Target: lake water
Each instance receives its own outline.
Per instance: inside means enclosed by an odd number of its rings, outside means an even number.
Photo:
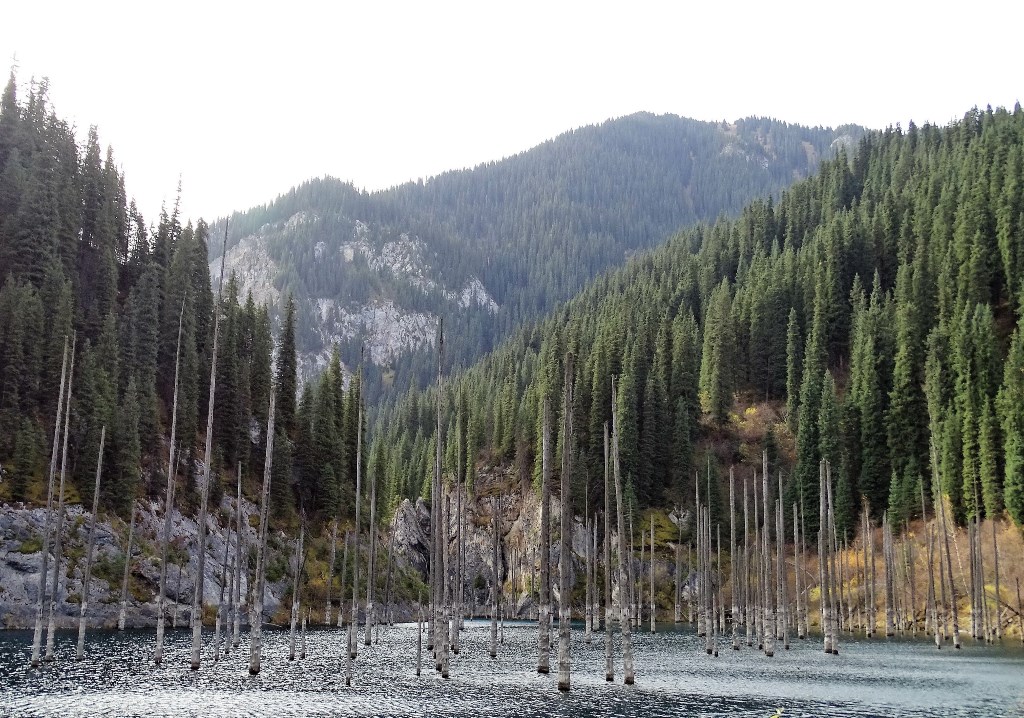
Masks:
[[[360,648],[351,688],[344,685],[343,634],[336,629],[318,628],[307,633],[307,659],[288,662],[288,631],[265,630],[263,671],[253,678],[247,672],[248,641],[243,633],[242,649],[217,663],[206,661],[199,672],[189,670],[190,634],[184,630],[168,633],[164,667],[153,667],[154,631],[94,632],[87,641],[87,659],[74,661],[76,633],[58,634],[57,661],[37,671],[29,667],[31,632],[0,631],[0,716],[139,716],[147,718],[166,716],[485,716],[491,718],[532,716],[742,716],[759,717],[834,716],[967,717],[1024,716],[1024,653],[1016,641],[996,648],[967,643],[960,653],[947,646],[940,651],[925,641],[844,638],[839,656],[824,656],[819,640],[795,641],[792,649],[767,658],[754,649],[723,650],[717,659],[708,656],[690,628],[634,635],[636,686],[623,686],[620,657],[614,685],[604,681],[603,633],[586,646],[581,631],[573,631],[572,692],[562,695],[556,689],[554,652],[551,676],[536,674],[536,624],[507,624],[497,660],[488,658],[489,622],[467,622],[460,655],[452,658],[450,680],[442,680],[425,658],[421,677],[415,675],[416,626],[410,624],[380,629],[380,644]]]

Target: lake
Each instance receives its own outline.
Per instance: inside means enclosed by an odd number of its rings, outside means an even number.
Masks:
[[[603,633],[585,645],[582,631],[573,631],[572,692],[560,695],[556,687],[557,651],[553,651],[549,677],[535,673],[537,632],[535,623],[507,623],[497,659],[488,658],[489,622],[467,622],[460,655],[452,658],[450,680],[442,680],[425,658],[421,677],[415,675],[416,625],[381,628],[379,643],[367,648],[360,641],[352,687],[345,687],[342,631],[320,627],[307,633],[307,659],[288,662],[288,631],[272,629],[264,631],[263,671],[256,678],[247,675],[248,639],[244,633],[240,650],[215,663],[206,659],[200,672],[189,670],[190,634],[186,629],[168,633],[163,668],[152,665],[155,631],[92,632],[87,640],[85,661],[74,661],[76,632],[58,634],[56,662],[36,671],[29,667],[31,631],[0,631],[0,716],[84,716],[261,716],[532,716],[757,716],[834,716],[967,717],[1024,716],[1024,652],[1016,640],[994,648],[968,642],[959,653],[946,645],[940,652],[925,640],[843,638],[838,656],[825,656],[819,640],[795,641],[791,651],[778,650],[771,660],[754,649],[722,650],[718,658],[707,656],[691,628],[634,634],[636,686],[622,686],[621,653],[617,651],[616,684],[604,681]]]

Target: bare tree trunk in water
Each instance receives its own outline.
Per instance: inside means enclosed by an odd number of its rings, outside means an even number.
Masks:
[[[738,575],[736,569],[736,533],[735,510],[735,476],[734,467],[730,465],[729,481],[730,542],[730,577],[731,607],[732,650],[739,651],[740,643],[738,631],[738,621],[740,614],[737,586]]]
[[[793,529],[794,551],[794,572],[795,610],[796,614],[795,618],[797,634],[799,639],[804,639],[805,635],[803,629],[801,606],[801,596],[802,592],[801,583],[801,573],[803,569],[803,563],[801,559],[798,514],[797,504],[794,501],[793,508]]]
[[[618,520],[620,604],[624,604],[629,580],[626,564],[628,560],[624,517],[618,442],[619,433],[617,417],[617,390],[615,378],[613,376],[611,397],[612,409],[612,465],[615,487]],[[624,685],[633,685],[635,680],[629,620],[629,616],[620,612],[620,626],[622,634]]]
[[[368,530],[369,538],[369,551],[367,581],[367,599],[365,617],[364,646],[370,646],[372,642],[372,627],[375,620],[374,607],[374,589],[376,581],[376,538],[377,534],[376,517],[376,470],[370,478],[371,487],[370,492],[370,521]]]
[[[538,622],[539,636],[539,648],[537,673],[548,674],[550,670],[551,589],[550,578],[550,503],[551,499],[550,488],[553,458],[551,434],[550,397],[545,396],[543,407],[541,500],[540,535],[540,606]]]
[[[159,666],[162,661],[165,618],[163,605],[165,600],[168,558],[168,550],[170,541],[171,523],[174,502],[176,465],[176,437],[179,384],[180,355],[185,297],[183,297],[179,317],[179,323],[176,348],[174,385],[172,410],[171,433],[169,447],[167,486],[165,496],[164,521],[161,560],[160,584],[157,596],[157,614],[156,645],[154,653],[154,663]],[[178,596],[176,592],[175,603],[175,628]],[[119,628],[123,630],[123,621],[119,621]],[[134,525],[134,513],[131,521]]]
[[[499,509],[500,497],[492,497],[492,524],[493,540],[492,544],[493,552],[492,574],[491,617],[489,655],[493,660],[497,657],[497,628],[498,606],[499,564]]]
[[[959,633],[959,622],[957,612],[957,597],[955,583],[953,576],[952,567],[951,556],[949,544],[949,533],[945,513],[945,500],[941,493],[938,497],[940,508],[942,527],[944,537],[946,560],[947,573],[949,578],[950,594],[950,612],[953,628],[953,642],[955,650],[961,648]],[[936,464],[933,459],[933,466]]]
[[[227,615],[224,611],[224,594],[230,580],[228,572],[228,566],[230,543],[230,520],[228,520],[225,535],[225,542],[221,574],[220,587],[215,622],[214,649],[214,662],[218,661],[220,657],[221,645],[221,627],[223,623],[226,639],[228,632]],[[223,621],[222,614],[224,615]]]
[[[606,681],[614,682],[613,635],[612,622],[613,618],[612,603],[611,572],[611,538],[610,523],[611,505],[609,433],[607,421],[604,427],[604,530],[603,549],[604,583],[605,675]],[[679,569],[677,560],[677,587]],[[679,550],[677,546],[677,556]]]
[[[236,468],[237,491],[236,502],[236,517],[235,526],[236,530],[235,555],[235,566],[233,588],[232,610],[233,632],[230,646],[237,649],[240,643],[241,589],[242,561],[242,543],[243,539],[242,524],[242,479],[241,462],[238,462]]]
[[[346,591],[346,578],[348,563],[349,548],[351,540],[351,532],[346,532],[344,539],[343,556],[342,565],[340,575],[339,608],[337,619],[337,628],[344,628],[344,610]]]
[[[105,438],[105,425],[101,429],[101,437],[96,471],[93,501],[86,556],[86,566],[83,581],[83,586],[81,594],[79,627],[76,659],[81,661],[84,657],[84,646],[86,623],[86,614],[91,576],[96,520],[98,509],[99,494]]]
[[[207,519],[212,462],[213,426],[218,350],[220,308],[222,301],[224,269],[226,254],[227,232],[227,221],[225,221],[225,233],[222,251],[220,275],[217,299],[214,316],[214,327],[207,413],[207,422],[205,444],[204,474],[198,523],[198,537],[197,570],[192,615],[192,651],[191,666],[192,670],[199,670],[201,663],[202,627],[207,531]]]
[[[269,497],[271,481],[274,435],[274,422],[276,402],[276,390],[272,387],[270,399],[263,482],[261,498],[261,509],[256,572],[253,596],[250,608],[250,658],[249,671],[250,675],[256,675],[261,671],[262,626],[264,603],[264,593],[266,566],[266,546],[268,527]]]
[[[416,675],[421,676],[422,650],[423,624],[423,615],[422,606],[420,606],[417,615],[418,619],[417,624],[417,640],[416,663]]]
[[[767,450],[763,450],[762,459],[762,480],[763,538],[764,591],[765,603],[764,615],[765,625],[765,654],[769,657],[774,656],[774,639],[776,632],[776,614],[771,587],[771,566],[772,560],[770,546],[770,526],[771,520],[769,515]]]
[[[64,402],[68,362],[68,339],[65,335],[64,343],[60,386],[51,452],[49,471],[47,499],[42,536],[41,561],[36,609],[31,662],[32,667],[39,667],[43,629],[43,609],[46,596],[51,520],[57,458],[63,422]]]
[[[131,521],[128,525],[128,545],[125,549],[125,574],[124,579],[121,583],[121,609],[118,613],[118,630],[121,631],[125,630],[125,619],[128,609],[128,580],[131,575],[131,545],[132,541],[135,537],[135,502],[131,501]]]
[[[746,630],[746,642],[748,647],[753,647],[753,621],[751,587],[750,583],[751,573],[752,553],[749,538],[749,493],[747,483],[744,479],[743,484],[743,511],[744,533],[743,540],[744,568],[744,622]]]
[[[823,634],[823,645],[825,654],[831,654],[832,648],[831,623],[829,615],[830,602],[828,595],[829,591],[828,580],[828,562],[827,558],[828,550],[828,527],[826,509],[825,476],[825,460],[821,459],[819,466],[819,521],[818,546],[820,597],[820,624]]]
[[[999,554],[997,538],[997,529],[998,519],[992,516],[992,531],[994,562],[995,578],[995,615],[994,636],[997,641],[1001,640],[1002,635],[1001,628],[1001,596],[1000,585],[999,562]]]
[[[72,353],[68,381],[68,391],[66,397],[64,417],[65,425],[63,435],[57,518],[55,528],[53,576],[49,607],[46,646],[44,661],[53,661],[54,652],[56,625],[55,611],[57,598],[59,594],[60,565],[62,556],[62,541],[65,495],[65,483],[67,462],[70,409],[75,361]]]
[[[324,612],[324,625],[331,625],[331,614],[332,610],[331,599],[331,589],[333,581],[333,571],[336,560],[336,546],[338,522],[336,517],[332,523],[331,545],[328,577],[326,587],[326,596]]]
[[[179,604],[181,593],[181,580],[183,571],[183,567],[179,564],[175,564],[177,570],[177,574],[173,612],[172,619],[172,629],[176,631],[179,609]]]
[[[359,534],[361,527],[360,519],[362,466],[361,460],[363,411],[362,406],[362,369],[360,365],[360,373],[357,419],[357,449],[356,472],[355,513],[355,524],[353,533],[352,588],[351,614],[349,624],[347,637],[346,686],[350,686],[353,672],[353,662],[356,657],[357,647],[358,613],[359,548]]]
[[[397,510],[392,518],[388,555],[388,567],[385,588],[385,606],[386,620],[390,623],[394,620],[391,616],[392,578],[394,564],[393,555],[395,540],[395,535],[397,524]]]
[[[1017,611],[1019,631],[1022,645],[1024,645],[1024,611],[1022,611],[1021,592],[1020,594],[1019,578],[1015,578],[1017,601]]]
[[[836,536],[830,462],[825,461],[828,532],[826,532],[826,541],[832,543],[828,552],[828,579],[830,583],[829,593],[832,643],[832,655],[838,655],[839,641],[839,624],[838,620],[841,613],[841,606],[838,605],[839,588],[836,584],[838,572],[836,564],[838,549],[836,542]]]
[[[289,653],[289,661],[295,660],[296,652],[296,630],[301,608],[299,592],[301,570],[302,572],[305,519],[304,512],[300,525],[300,533],[295,542],[295,551],[292,600],[290,620]]]

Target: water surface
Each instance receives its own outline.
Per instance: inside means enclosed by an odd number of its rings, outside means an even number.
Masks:
[[[185,629],[168,633],[163,667],[153,666],[154,631],[94,632],[87,640],[87,659],[74,661],[76,633],[59,633],[56,661],[36,671],[29,667],[31,632],[0,632],[0,716],[135,716],[155,718],[166,716],[476,716],[520,718],[524,716],[752,716],[890,716],[905,718],[1024,716],[1024,653],[1018,644],[994,647],[969,644],[959,653],[946,646],[941,652],[925,641],[844,639],[839,656],[824,656],[819,640],[795,641],[791,651],[778,650],[771,660],[755,650],[721,650],[718,659],[707,656],[691,629],[634,634],[636,686],[623,687],[619,641],[616,636],[616,683],[604,681],[603,633],[587,646],[581,630],[573,633],[572,692],[560,695],[556,687],[557,656],[553,653],[551,676],[536,674],[536,624],[507,624],[497,660],[488,658],[489,623],[470,621],[462,635],[462,654],[451,659],[451,678],[444,682],[424,656],[422,676],[415,676],[416,626],[404,625],[380,629],[380,642],[367,648],[360,642],[351,687],[346,687],[342,631],[320,627],[307,633],[307,659],[288,662],[288,631],[265,630],[263,671],[256,677],[248,676],[248,638],[244,633],[241,649],[214,663],[208,647],[202,670],[189,670],[191,637]]]

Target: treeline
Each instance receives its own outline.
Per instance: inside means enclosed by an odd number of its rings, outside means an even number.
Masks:
[[[260,232],[278,269],[275,286],[283,295],[294,294],[299,305],[300,352],[329,350],[317,328],[316,299],[328,299],[343,307],[361,306],[373,299],[388,299],[404,310],[445,316],[449,329],[448,353],[454,366],[467,366],[526,321],[531,321],[571,297],[600,272],[621,264],[633,252],[652,247],[686,225],[737,213],[752,198],[776,193],[816,170],[820,157],[833,155],[836,138],[858,139],[864,131],[860,127],[806,128],[760,117],[729,124],[641,113],[569,132],[513,157],[370,194],[331,178],[311,180],[264,206],[231,216],[230,243]],[[357,235],[374,247],[404,235],[424,242],[424,278],[437,285],[431,289],[400,274],[374,271],[363,261],[341,262],[340,247]],[[431,379],[430,349],[405,354],[382,371],[369,367],[364,380],[368,396],[378,396],[384,374],[399,387],[428,385]],[[442,287],[459,292],[471,276],[479,278],[501,308],[495,315],[482,307],[463,308],[442,293]],[[345,366],[356,366],[361,338],[341,346]]]
[[[220,501],[220,472],[233,474],[239,462],[248,476],[262,471],[271,388],[277,385],[275,460],[276,510],[287,511],[303,493],[293,478],[292,456],[298,439],[294,302],[286,304],[276,351],[268,309],[239,294],[237,281],[229,277],[218,305],[208,270],[208,243],[216,242],[203,220],[182,226],[176,206],[149,227],[127,196],[112,150],[101,151],[97,130],[91,127],[84,148],[77,145],[72,128],[48,107],[46,82],[32,83],[20,103],[16,79],[12,72],[0,105],[0,460],[4,470],[0,496],[12,500],[44,501],[65,338],[75,341],[68,462],[72,485],[82,497],[91,497],[101,429],[106,427],[101,505],[125,515],[134,497],[160,495],[166,470],[179,324],[181,335],[177,428],[180,481],[186,510],[196,502],[195,469],[206,419],[215,312],[220,314],[220,328],[214,420],[214,502]],[[346,392],[340,383],[333,388],[348,406],[357,403],[358,383]],[[355,475],[347,466],[334,465],[339,478]]]
[[[699,225],[601,278],[543,321],[530,325],[450,383],[445,394],[447,472],[463,462],[469,479],[478,459],[515,463],[524,479],[538,472],[542,397],[551,395],[556,427],[564,354],[576,356],[574,498],[589,495],[591,507],[602,503],[604,430],[610,418],[610,377],[618,376],[622,468],[641,506],[692,501],[694,472],[724,474],[730,462],[759,466],[760,442],[755,454],[738,439],[735,410],[765,400],[781,407],[784,421],[769,425],[765,438],[774,468],[784,468],[785,503],[801,502],[810,532],[816,529],[819,459],[830,460],[837,491],[837,529],[854,533],[862,500],[876,517],[886,510],[896,525],[916,516],[936,488],[949,496],[957,519],[1008,511],[1015,521],[1024,523],[1024,337],[1018,325],[1024,294],[1024,196],[1021,189],[1024,112],[976,109],[951,126],[898,127],[864,136],[853,152],[824,163],[817,175],[784,191],[779,201],[755,200],[735,219]],[[382,408],[374,433],[392,499],[419,494],[429,479],[435,393],[407,392]],[[715,453],[694,455],[701,442]],[[795,445],[794,457],[779,449]]]

